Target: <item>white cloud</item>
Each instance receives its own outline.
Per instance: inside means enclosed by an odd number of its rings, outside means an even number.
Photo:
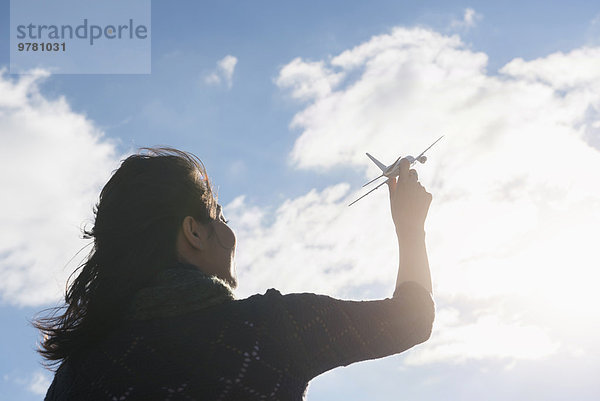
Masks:
[[[450,25],[452,29],[466,30],[475,26],[479,22],[483,19],[482,15],[471,8],[466,8],[463,14],[463,18],[460,20],[455,19],[451,21]]]
[[[73,111],[64,98],[48,99],[39,93],[38,83],[49,75],[40,70],[11,81],[4,70],[0,70],[0,187],[4,190],[0,200],[0,295],[4,302],[21,305],[38,305],[57,300],[63,292],[67,276],[77,263],[66,264],[86,242],[79,239],[81,224],[92,219],[92,209],[101,187],[117,164],[115,146],[84,116]]]
[[[205,77],[205,82],[208,84],[215,84],[217,85],[223,82],[230,88],[232,87],[233,76],[238,60],[237,58],[231,55],[227,55],[222,59],[217,62],[216,70]]]
[[[238,273],[240,277],[239,296],[245,296],[274,287],[283,292],[301,292],[310,291],[348,298],[359,290],[361,296],[376,297],[387,291],[389,297],[392,293],[394,284],[387,279],[395,277],[395,263],[389,261],[389,256],[394,253],[395,238],[389,234],[394,231],[392,225],[381,227],[389,212],[383,208],[375,211],[368,218],[366,211],[367,203],[350,208],[346,207],[351,195],[347,184],[338,184],[320,192],[314,190],[297,198],[287,200],[275,210],[269,211],[248,204],[243,196],[238,198],[225,207],[226,213],[239,238],[237,254]],[[367,286],[383,286],[385,290],[374,293]],[[372,231],[356,229],[373,224]]]
[[[2,379],[6,382],[11,382],[19,386],[24,388],[28,391],[34,394],[39,395],[45,395],[51,383],[51,378],[47,372],[41,370],[37,370],[28,376],[18,375],[13,373],[4,375]]]
[[[293,97],[298,99],[309,100],[329,95],[334,87],[340,82],[344,75],[343,73],[336,73],[325,67],[325,62],[308,62],[304,61],[300,58],[296,58],[281,69],[280,73],[275,83],[281,87],[287,87],[291,88]]]
[[[428,164],[419,168],[421,180],[435,195],[428,223],[428,243],[439,307],[457,309],[456,322],[439,326],[440,336],[422,346],[411,362],[448,361],[463,352],[466,359],[538,359],[561,351],[579,332],[596,337],[600,315],[595,308],[600,301],[595,285],[599,278],[594,242],[600,235],[600,187],[596,184],[600,158],[597,146],[600,133],[600,76],[597,72],[598,48],[579,48],[567,54],[556,53],[534,61],[513,60],[495,76],[486,73],[487,55],[469,50],[457,36],[445,36],[430,30],[397,28],[329,59],[307,63],[297,58],[281,69],[277,85],[290,90],[293,97],[309,102],[294,116],[290,126],[301,131],[291,153],[295,167],[319,171],[336,166],[363,170],[366,179],[376,176],[377,170],[364,155],[365,150],[391,163],[400,154],[417,153],[443,133],[447,137],[430,151]],[[241,288],[245,294],[272,286],[288,291],[315,291],[337,296],[389,296],[393,287],[396,253],[385,188],[348,209],[345,204],[360,192],[342,183],[289,200],[275,210],[263,209],[239,199],[229,208],[245,222],[240,228],[239,268]],[[466,338],[477,339],[494,334],[496,342],[478,341],[468,353]]]
[[[31,379],[28,384],[28,390],[33,393],[39,395],[45,395],[51,383],[50,377],[46,374],[40,371],[36,371],[33,375]]]
[[[407,354],[405,362],[410,365],[419,365],[442,362],[456,364],[471,360],[495,359],[511,361],[519,359],[524,360],[534,360],[547,357],[555,353],[559,348],[559,343],[551,339],[547,330],[536,326],[502,320],[496,315],[484,315],[471,322],[467,323],[461,318],[458,310],[453,308],[438,310],[434,327],[434,334],[428,341],[427,346],[419,347],[413,352]]]
[[[521,58],[514,59],[501,69],[501,73],[508,75],[521,80],[532,82],[538,81],[557,90],[567,90],[571,92],[576,91],[576,95],[584,101],[594,100],[600,84],[600,48],[580,48],[567,53],[558,52],[545,57],[530,61],[525,61]]]

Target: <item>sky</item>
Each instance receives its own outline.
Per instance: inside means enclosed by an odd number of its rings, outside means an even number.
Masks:
[[[28,322],[42,309],[58,305],[67,278],[88,251],[80,229],[93,223],[93,206],[102,187],[122,159],[142,146],[168,145],[195,153],[205,164],[238,239],[237,266],[240,298],[275,288],[284,293],[314,292],[345,299],[380,299],[392,296],[396,275],[398,251],[385,188],[349,208],[347,204],[364,192],[361,185],[379,174],[364,152],[391,164],[399,155],[418,154],[443,133],[444,139],[428,152],[428,163],[417,166],[421,183],[434,195],[426,227],[437,314],[431,339],[400,355],[334,369],[310,382],[308,400],[439,400],[597,400],[600,396],[600,311],[597,239],[600,231],[600,7],[592,2],[331,1],[277,2],[152,2],[152,71],[144,75],[53,75],[41,69],[26,75],[9,75],[9,0],[0,0],[0,317],[4,328],[0,345],[0,399],[41,400],[52,378],[35,352],[39,336]]]

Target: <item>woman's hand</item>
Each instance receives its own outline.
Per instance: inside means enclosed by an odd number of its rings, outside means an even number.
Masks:
[[[424,233],[424,224],[432,199],[432,195],[426,191],[424,187],[418,182],[418,177],[415,170],[409,170],[410,164],[407,159],[402,159],[399,166],[400,170],[398,177],[390,177],[388,180],[388,186],[390,195],[391,213],[399,239],[415,233]]]

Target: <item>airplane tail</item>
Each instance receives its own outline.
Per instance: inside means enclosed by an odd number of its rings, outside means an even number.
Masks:
[[[379,161],[374,157],[368,153],[365,154],[380,168],[382,172],[388,167]]]

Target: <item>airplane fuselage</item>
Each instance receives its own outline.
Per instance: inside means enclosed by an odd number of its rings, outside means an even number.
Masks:
[[[396,163],[393,165],[389,166],[383,174],[387,177],[391,177],[399,174],[399,166],[396,165]]]
[[[386,168],[386,169],[383,173],[384,176],[389,177],[393,177],[399,175],[399,168],[401,160],[405,159],[408,160],[410,165],[411,165],[417,160],[412,156],[405,156]]]

